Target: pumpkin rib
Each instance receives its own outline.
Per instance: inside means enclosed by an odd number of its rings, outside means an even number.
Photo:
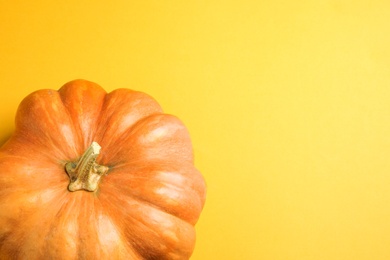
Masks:
[[[99,195],[98,203],[99,203],[103,206],[105,214],[110,217],[120,232],[120,235],[125,238],[126,238],[125,232],[123,226],[124,217],[118,217],[118,215],[117,211],[125,211],[125,210],[121,208],[124,207],[122,203],[118,208],[118,204],[113,202],[113,199],[108,198],[111,197],[115,199],[119,199],[115,196],[115,192],[114,194],[108,195],[102,195],[107,197],[106,200],[100,196]],[[130,252],[131,252],[138,257],[135,259],[145,259],[139,253],[129,239],[125,239],[125,244]],[[123,215],[128,215],[124,212]],[[129,199],[133,202],[135,200]]]
[[[12,233],[3,241],[4,245],[0,251],[4,253],[5,259],[9,259],[12,255],[15,257],[10,259],[43,258],[44,254],[40,246],[45,240],[45,231],[49,231],[46,227],[46,223],[49,223],[56,211],[56,207],[59,207],[61,204],[58,198],[65,198],[65,193],[58,189],[56,189],[57,194],[56,196],[45,196],[49,201],[41,201],[41,204],[34,203],[31,199],[32,194],[37,194],[37,190],[29,193],[23,193],[24,197],[29,199],[20,198],[19,193],[11,194],[8,200],[12,199],[15,204],[19,201],[12,197],[16,195],[21,203],[11,207],[11,208],[8,207],[7,215],[5,221],[7,221],[7,226],[11,226]],[[16,207],[17,212],[14,212],[14,216],[9,215],[12,211],[12,207]],[[61,197],[57,195],[63,193]],[[4,202],[0,204],[4,206]],[[29,230],[29,233],[24,231]]]
[[[67,177],[63,174],[56,174],[62,172],[62,168],[55,164],[47,163],[42,164],[38,163],[45,161],[31,160],[31,158],[23,157],[15,157],[11,156],[0,157],[0,168],[2,168],[2,173],[0,176],[0,188],[1,192],[11,189],[15,190],[20,188],[32,190],[38,190],[44,188],[53,188],[58,186],[60,187],[67,183]]]
[[[104,205],[101,204],[99,199],[91,193],[86,193],[78,192],[69,197],[67,202],[56,215],[55,219],[64,224],[61,225],[55,221],[51,224],[55,228],[62,228],[63,232],[54,231],[50,236],[58,234],[56,241],[59,241],[53,245],[53,237],[47,238],[52,241],[46,245],[46,251],[52,251],[55,246],[63,253],[53,252],[53,258],[57,259],[58,255],[62,255],[67,256],[69,251],[63,244],[65,240],[69,243],[74,243],[73,250],[74,259],[137,259],[139,258],[135,250],[130,248],[122,242],[125,239],[121,236],[114,240],[106,240],[110,233],[109,226],[107,230],[107,222],[100,223]],[[109,247],[110,242],[115,244]],[[103,236],[104,241],[100,241]],[[69,230],[74,232],[69,232]]]
[[[77,254],[79,259],[90,259],[94,258],[99,259],[101,258],[99,249],[99,245],[97,242],[96,226],[95,212],[95,203],[90,200],[94,199],[88,194],[79,194],[79,202],[77,207],[79,211],[78,219],[77,220],[79,227],[78,247]],[[95,251],[92,258],[88,253],[92,252]]]
[[[186,222],[192,225],[194,225],[196,221],[198,216],[189,219],[181,214],[180,215],[178,211],[174,211],[170,209],[169,209],[168,205],[161,205],[157,204],[157,202],[150,199],[148,199],[140,195],[137,195],[132,193],[127,195],[129,196],[127,197],[132,198],[132,199],[141,203],[147,204],[152,207],[160,211],[181,219]]]
[[[187,259],[190,253],[193,249],[193,243],[189,242],[196,237],[191,238],[189,231],[194,232],[191,224],[177,217],[159,210],[152,205],[140,202],[133,199],[126,199],[122,196],[114,196],[115,192],[111,190],[100,194],[100,198],[105,210],[109,215],[115,212],[113,219],[120,230],[123,230],[125,236],[132,246],[139,253],[146,259],[177,259],[175,258],[165,258],[164,255],[170,255],[165,250],[171,249],[172,253],[176,252],[179,256],[183,253],[188,255],[187,257],[179,259]],[[185,241],[175,236],[179,235],[184,235],[180,233],[185,233],[187,236]],[[160,245],[167,248],[159,250],[155,248],[159,243],[164,243]],[[140,243],[145,239],[149,240],[143,244],[146,248],[140,248]],[[166,225],[169,223],[173,224],[170,228]],[[151,216],[156,219],[146,219]],[[157,258],[150,257],[154,255],[159,257]],[[165,222],[157,221],[159,219]],[[160,229],[165,230],[162,233]],[[166,220],[171,220],[170,223]],[[171,229],[176,228],[175,231]]]
[[[105,207],[101,200],[102,199],[95,199],[95,203],[98,203],[103,210],[104,214],[114,223],[115,227],[118,231],[121,238],[126,242],[123,244],[125,252],[129,253],[127,254],[128,255],[122,258],[124,259],[129,259],[129,256],[132,256],[131,260],[132,259],[140,259],[141,257],[138,253],[136,249],[126,240],[124,235],[120,228],[117,224],[115,220],[116,218],[116,216],[111,214],[106,209],[105,211]],[[121,242],[122,240],[122,239],[120,240]]]
[[[135,194],[131,192],[130,192],[126,194],[125,195],[125,196],[138,202],[147,204],[152,207],[159,210],[171,215],[180,218],[180,216],[178,216],[171,212],[169,209],[158,204],[159,203],[143,197],[143,196]],[[123,192],[123,188],[118,188],[118,186],[113,187],[111,186],[110,188],[119,192]],[[188,222],[190,221],[188,221],[182,218],[184,220]]]
[[[79,154],[86,150],[88,146],[92,143],[94,137],[97,129],[98,120],[102,110],[104,100],[107,93],[104,89],[97,84],[86,80],[76,80],[68,83],[61,87],[58,91],[65,108],[67,109],[77,133],[79,133],[81,146],[79,150]]]
[[[188,131],[180,120],[175,116],[167,114],[154,114],[140,120],[123,135],[118,138],[119,142],[116,147],[111,147],[109,155],[103,152],[99,160],[103,165],[117,165],[127,161],[135,162],[139,158],[146,159],[150,161],[155,160],[171,160],[178,164],[181,161],[188,163],[193,163],[193,155],[192,146]]]
[[[46,235],[46,243],[43,247],[45,252],[47,252],[47,257],[51,257],[53,251],[61,250],[64,249],[71,254],[70,259],[75,258],[71,256],[77,250],[78,246],[77,240],[76,242],[73,236],[69,244],[67,237],[68,232],[73,229],[76,233],[79,227],[76,225],[71,226],[67,223],[68,224],[59,224],[70,215],[74,216],[77,214],[77,210],[72,210],[76,204],[76,198],[73,196],[70,197],[67,197],[66,201],[61,205],[56,213],[54,218],[50,226],[49,231]],[[72,253],[72,246],[76,248]],[[61,233],[57,231],[64,229]],[[59,254],[53,254],[58,257]],[[59,235],[59,238],[55,237]]]
[[[150,203],[161,210],[173,215],[179,217],[193,225],[195,224],[203,207],[204,201],[204,196],[200,196],[205,192],[205,185],[197,186],[192,180],[204,179],[193,165],[186,165],[190,168],[176,167],[168,166],[168,164],[162,166],[158,164],[149,164],[147,166],[131,169],[126,172],[113,168],[109,176],[106,176],[105,182],[101,184],[101,189],[115,189],[118,193],[127,195],[135,199]]]
[[[142,119],[153,114],[161,114],[162,110],[159,104],[150,96],[142,92],[126,89],[117,89],[107,94],[106,93],[105,101],[99,121],[99,126],[95,136],[96,141],[103,147],[109,149],[110,145],[115,145],[116,141],[121,138],[122,135],[129,131],[129,129]],[[117,138],[107,138],[113,136]]]
[[[1,225],[0,233],[6,232],[3,227],[12,227],[13,232],[8,236],[2,238],[3,242],[6,245],[0,249],[2,253],[4,250],[4,259],[6,255],[15,256],[13,259],[23,258],[21,254],[26,254],[21,250],[26,248],[27,244],[20,247],[15,244],[22,245],[22,241],[27,241],[29,238],[27,232],[23,239],[15,239],[15,235],[20,237],[22,235],[14,232],[18,230],[23,234],[26,224],[26,216],[29,221],[34,217],[36,220],[35,225],[30,225],[33,227],[40,223],[41,217],[36,217],[39,215],[44,217],[48,217],[48,210],[60,204],[61,200],[65,197],[66,192],[63,188],[64,182],[59,181],[57,174],[51,174],[53,170],[51,166],[35,170],[39,165],[38,161],[30,161],[25,157],[21,158],[3,153],[0,158],[0,165],[3,170],[0,176],[0,186],[1,190],[0,197],[0,204],[3,208],[0,212]],[[49,174],[56,179],[48,178],[43,178]],[[14,244],[12,248],[5,248],[7,244],[10,245]],[[40,232],[47,230],[43,227]],[[13,190],[8,192],[9,188]],[[57,196],[62,193],[61,197]]]
[[[24,145],[31,149],[35,149],[39,153],[44,153],[51,158],[75,157],[78,153],[76,145],[78,141],[75,135],[71,118],[67,113],[65,108],[57,91],[49,89],[45,89],[36,91],[24,98],[20,104],[17,111],[15,123],[16,125],[14,134],[10,140],[21,140],[21,142],[28,142],[32,145]],[[61,124],[58,122],[64,122]]]
[[[49,162],[53,164],[57,164],[59,162],[64,161],[59,158],[59,156],[53,156],[57,153],[46,151],[40,146],[36,144],[33,140],[29,138],[25,138],[24,134],[20,133],[18,133],[18,134],[11,137],[8,141],[1,149],[7,149],[9,145],[14,151],[9,151],[11,152],[6,155],[8,156],[12,156],[16,158],[30,159],[31,161],[32,155],[36,158],[34,159],[44,160]],[[28,146],[30,151],[27,153],[20,153],[19,149],[14,149],[14,147],[19,148],[23,146]],[[19,153],[22,155],[15,155],[15,153]],[[65,156],[61,157],[64,158]]]
[[[72,116],[70,112],[66,106],[65,101],[63,95],[60,94],[60,90],[56,91],[58,92],[62,103],[65,109],[64,109],[70,120],[71,124],[73,127],[73,133],[77,138],[77,144],[82,143],[82,140],[83,138],[80,133],[81,133],[80,127],[79,125],[77,130],[76,128],[76,124],[75,120]],[[78,155],[82,153],[82,147],[77,147],[78,151],[77,155]],[[77,156],[73,157],[75,158],[68,158],[69,160],[77,158]]]

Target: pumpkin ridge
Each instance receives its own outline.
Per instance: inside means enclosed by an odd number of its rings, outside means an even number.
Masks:
[[[79,124],[76,124],[75,119],[72,117],[70,112],[65,103],[64,98],[58,90],[59,95],[63,106],[65,108],[64,110],[68,116],[73,127],[74,131],[74,133],[73,133],[77,140],[75,141],[76,143],[76,149],[78,150],[78,154],[80,153],[82,148],[77,145],[78,144],[82,143],[82,137],[80,133],[81,133],[81,128]],[[69,159],[74,159],[72,158],[66,158]]]
[[[143,211],[139,212],[138,209],[133,212],[128,212],[123,206],[130,202],[133,205],[142,207],[145,210],[157,213],[158,212],[159,217],[164,219],[168,218],[172,224],[170,231],[168,227],[162,230],[167,234],[174,234],[179,235],[175,231],[185,232],[188,236],[188,231],[195,232],[192,224],[178,217],[163,211],[151,204],[136,200],[133,198],[129,200],[122,197],[113,197],[105,193],[105,197],[103,203],[105,212],[109,213],[114,208],[117,213],[120,212],[121,218],[117,216],[113,219],[117,226],[121,226],[120,223],[126,227],[133,226],[137,226],[137,229],[144,230],[143,233],[147,233],[149,238],[151,234],[155,235],[154,240],[149,241],[149,246],[142,249],[140,246],[138,239],[144,239],[142,234],[131,228],[123,228],[123,233],[127,241],[136,252],[141,254],[143,258],[141,259],[171,259],[163,257],[169,252],[159,252],[170,249],[174,253],[182,254],[183,250],[188,254],[192,253],[192,249],[184,248],[184,249],[180,247],[179,242],[186,243],[182,245],[189,246],[185,241],[180,241],[175,242],[169,241],[170,237],[160,233],[161,230],[155,230],[155,226],[150,226],[150,221],[141,217],[138,213],[148,215]],[[156,247],[157,243],[166,248],[154,253],[150,248]],[[179,228],[176,230],[179,223],[184,229]],[[115,198],[115,202],[109,199],[109,197]],[[110,203],[105,203],[107,199]],[[167,224],[162,222],[159,224]],[[110,190],[115,193],[113,189]]]
[[[68,82],[58,90],[62,101],[69,114],[79,138],[79,142],[80,146],[78,152],[81,153],[91,144],[97,130],[98,119],[102,109],[105,97],[108,93],[99,85],[90,81],[79,79]]]
[[[65,130],[61,128],[59,122],[63,120],[67,123],[72,122],[70,116],[67,112],[66,108],[63,103],[59,94],[56,90],[48,89],[41,89],[43,90],[38,90],[25,97],[18,107],[15,120],[15,131],[10,140],[18,140],[23,139],[22,143],[27,141],[32,144],[27,146],[31,149],[38,148],[39,153],[46,154],[49,158],[53,158],[53,154],[57,158],[62,158],[66,156],[65,150],[73,154],[77,153],[76,148],[76,140],[70,141],[65,138],[60,139],[58,136],[54,136],[54,133],[61,133],[61,136],[67,136]],[[71,141],[70,149],[63,149],[66,147],[61,145],[65,142],[70,143]],[[72,128],[68,128],[66,131],[70,130],[72,133],[71,137],[74,137],[74,133]],[[59,118],[59,116],[64,116],[67,118]],[[48,127],[51,131],[45,131]],[[46,152],[48,148],[51,152]],[[54,148],[56,152],[52,152]]]
[[[115,226],[115,227],[119,233],[120,237],[123,238],[125,243],[124,244],[126,252],[130,253],[133,255],[137,256],[137,258],[141,259],[141,256],[133,246],[126,238],[124,231],[120,226],[117,219],[117,216],[113,216],[111,211],[107,210],[105,206],[103,205],[102,201],[98,198],[93,201],[96,203],[98,203],[101,208],[103,213],[108,217]]]
[[[193,163],[193,159],[192,146],[188,131],[180,120],[174,115],[163,113],[156,113],[143,118],[118,137],[119,143],[116,145],[122,148],[120,149],[111,148],[109,157],[102,153],[101,163],[105,165],[116,164],[114,165],[120,164],[124,161],[130,159],[126,156],[119,160],[118,154],[125,152],[129,152],[134,151],[133,147],[126,149],[123,148],[127,140],[134,140],[137,147],[147,151],[152,149],[149,147],[145,146],[145,143],[141,144],[144,137],[143,133],[146,128],[148,134],[151,127],[154,130],[166,128],[167,133],[162,135],[165,141],[170,141],[169,148],[174,144],[181,148],[187,147],[192,149],[185,152],[190,154],[181,153],[176,155],[179,156],[184,160]],[[178,144],[177,142],[171,142],[175,139],[179,137],[185,138],[184,136],[177,134],[178,131],[186,137],[185,143]],[[153,148],[162,149],[165,144],[158,142],[153,144]],[[170,126],[173,126],[175,132],[171,132]],[[129,160],[134,163],[134,156]],[[176,165],[177,163],[177,159],[172,159]],[[161,158],[155,158],[152,160],[161,160]],[[163,160],[170,160],[169,156]],[[138,157],[140,153],[135,156]]]
[[[50,224],[48,229],[45,235],[44,234],[45,238],[44,241],[46,242],[43,246],[43,252],[48,252],[54,246],[52,246],[50,237],[52,236],[52,232],[56,233],[58,232],[54,232],[57,227],[56,222],[64,217],[62,213],[65,207],[66,207],[69,200],[70,199],[67,193],[64,193],[62,200],[58,200],[55,202],[60,204],[57,205],[58,209],[54,212],[53,216],[56,216],[51,218],[53,220]],[[74,198],[71,203],[74,204]],[[62,201],[62,203],[59,203],[59,201]],[[43,236],[43,234],[40,235]]]
[[[138,120],[131,126],[125,131],[117,137],[117,140],[123,140],[126,138],[130,138],[131,136],[131,134],[134,128],[138,126],[138,124],[142,123],[144,121],[148,120],[148,118],[153,118],[151,117],[157,116],[166,115],[162,113],[155,113],[157,114],[152,114],[145,117],[141,118]],[[110,165],[109,161],[111,161],[111,159],[106,159],[106,156],[102,153],[102,157],[99,159],[103,161],[102,164],[106,165]],[[109,157],[116,157],[116,154],[114,154]],[[115,162],[115,165],[120,164],[120,162]],[[106,148],[112,152],[113,154],[113,151],[107,147]],[[121,149],[120,149],[115,152],[119,153]],[[104,156],[105,158],[101,158]],[[127,160],[129,159],[127,158],[126,158]]]
[[[141,202],[150,206],[151,207],[155,208],[155,209],[168,214],[187,223],[191,225],[193,225],[195,224],[193,220],[191,219],[185,219],[176,212],[175,213],[172,209],[171,211],[168,206],[165,206],[165,207],[154,202],[148,199],[146,199],[141,196],[132,193],[128,195],[130,197],[136,201]]]
[[[47,221],[54,219],[52,217],[56,211],[55,208],[59,206],[58,201],[56,196],[55,197],[51,197],[49,201],[45,201],[38,204],[33,202],[29,203],[32,205],[25,205],[19,209],[18,214],[8,218],[8,225],[12,226],[13,232],[8,236],[10,241],[6,242],[7,238],[6,237],[0,247],[0,259],[26,259],[27,256],[38,259],[43,257],[44,254],[42,250],[39,246],[34,248],[35,244],[40,245],[45,239],[46,234],[41,234],[49,231],[46,226]],[[30,191],[26,196],[28,199],[37,194],[37,191]],[[62,193],[57,190],[56,195],[62,194],[62,196],[57,198],[65,198],[64,193]],[[30,228],[32,232],[22,232],[26,228]],[[4,253],[4,258],[2,258],[2,253]],[[55,205],[52,201],[56,201]],[[29,251],[33,248],[33,252]]]
[[[167,183],[161,188],[166,188],[170,189],[170,191],[174,190],[177,192],[186,192],[185,199],[180,200],[175,206],[165,202],[170,199],[166,197],[160,197],[158,201],[153,201],[153,198],[143,195],[139,194],[139,195],[130,190],[130,191],[124,193],[124,189],[114,185],[113,183],[110,183],[110,189],[116,190],[122,194],[127,194],[126,195],[127,197],[139,202],[147,204],[154,208],[173,216],[182,220],[192,225],[195,225],[199,217],[200,212],[203,207],[203,201],[197,190],[193,188],[181,188],[177,185]],[[190,204],[186,203],[187,198],[193,198]],[[134,177],[133,180],[139,179],[143,179],[148,180],[144,177]],[[156,182],[159,180],[155,180]],[[157,196],[156,194],[153,195]]]
[[[102,108],[102,112],[99,119],[100,123],[96,132],[95,141],[99,142],[102,146],[111,151],[111,146],[117,146],[117,140],[120,140],[129,133],[134,126],[140,121],[150,116],[163,113],[162,109],[155,99],[143,92],[129,89],[120,88],[106,94],[105,100]],[[131,124],[126,125],[120,125],[122,124],[115,125],[118,122],[125,121],[127,122],[130,115],[131,120],[135,117],[134,121],[130,120]],[[115,138],[107,139],[106,137],[107,132]],[[113,124],[116,126],[116,128],[109,126]],[[143,108],[147,106],[147,110]],[[141,113],[141,115],[137,114]]]

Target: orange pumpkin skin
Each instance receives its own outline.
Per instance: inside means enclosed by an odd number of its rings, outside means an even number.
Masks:
[[[16,128],[14,134],[0,149],[0,259],[188,259],[193,252],[195,241],[195,226],[204,204],[206,191],[204,179],[194,166],[192,147],[188,132],[180,120],[171,115],[164,114],[155,100],[143,93],[126,89],[118,89],[108,94],[97,84],[82,79],[66,83],[60,90],[40,90],[29,95],[20,104],[16,117]],[[101,145],[101,152],[95,162],[108,167],[108,172],[101,178],[98,189],[92,192],[83,190],[72,192],[68,190],[69,177],[64,170],[66,163],[77,161],[94,140]]]

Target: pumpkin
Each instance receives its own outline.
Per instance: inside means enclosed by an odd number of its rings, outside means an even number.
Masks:
[[[188,259],[193,252],[195,241],[195,226],[205,202],[205,182],[199,171],[194,167],[192,147],[188,131],[181,121],[174,116],[163,113],[158,103],[147,94],[127,89],[117,89],[109,93],[97,84],[83,80],[76,80],[66,84],[58,90],[39,90],[29,95],[21,102],[16,115],[15,131],[8,141],[0,148],[0,259]]]

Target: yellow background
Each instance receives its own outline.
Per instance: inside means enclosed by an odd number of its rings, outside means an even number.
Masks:
[[[198,240],[192,260],[210,259],[323,260],[375,260],[390,259],[390,2],[378,0],[352,1],[323,0],[301,1],[248,0],[150,1],[44,1],[0,0],[0,143],[4,141],[14,129],[13,121],[17,106],[24,96],[39,88],[58,88],[66,82],[80,77],[99,83],[108,91],[121,87],[144,91],[156,98],[167,112],[179,116],[190,129],[194,145],[197,165],[208,182],[208,196],[205,208],[197,225]]]

